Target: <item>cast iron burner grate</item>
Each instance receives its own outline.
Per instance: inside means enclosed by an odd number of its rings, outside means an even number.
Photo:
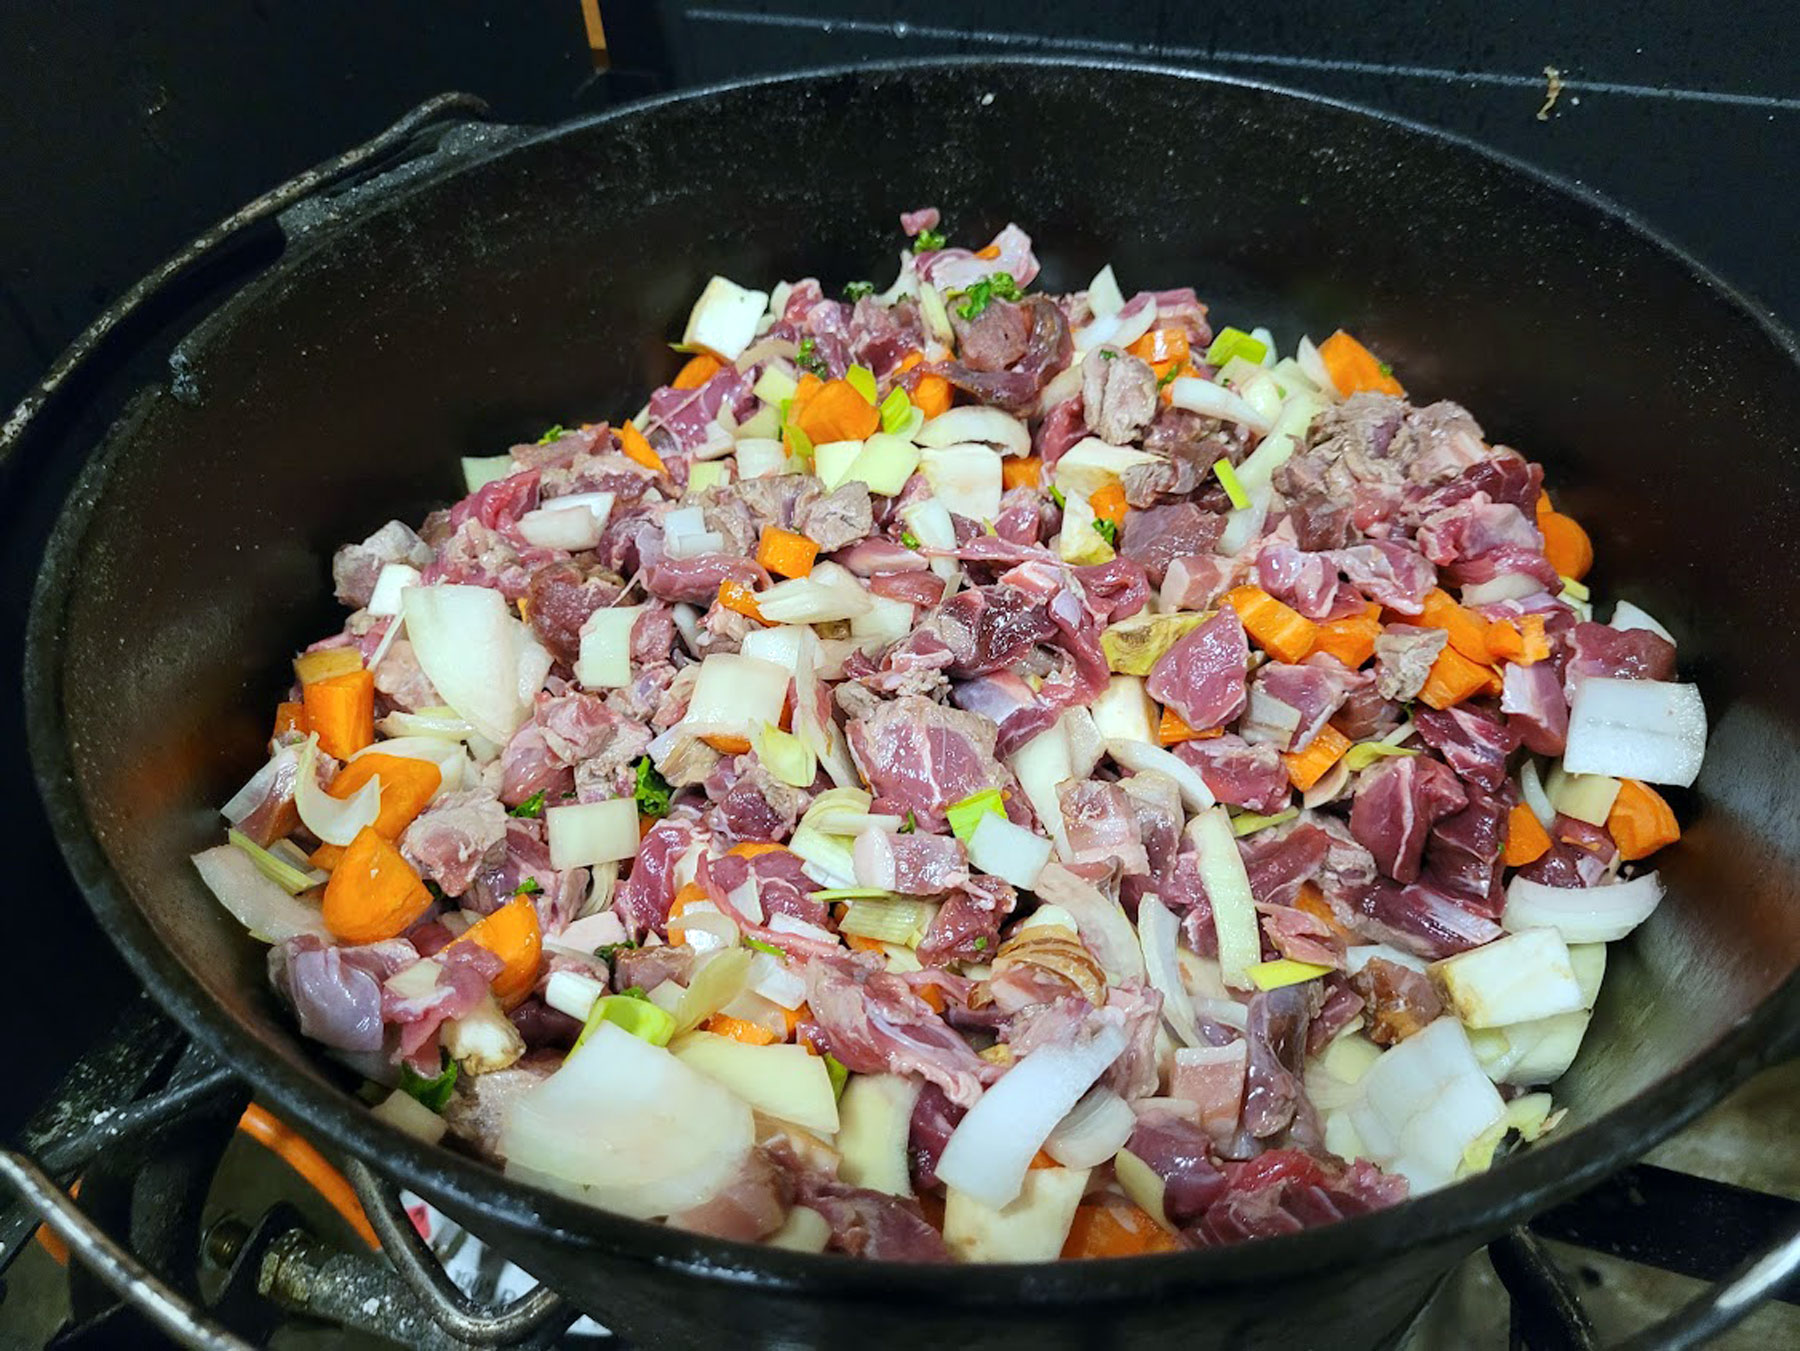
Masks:
[[[220,1351],[264,1344],[277,1328],[299,1319],[435,1351],[472,1347],[624,1346],[544,1287],[529,1291],[496,1310],[470,1299],[447,1275],[439,1255],[415,1228],[396,1188],[356,1160],[342,1166],[382,1247],[378,1253],[323,1239],[295,1206],[279,1200],[253,1218],[229,1213],[204,1224],[202,1210],[227,1145],[249,1100],[249,1088],[184,1037],[145,1001],[126,1018],[113,1038],[83,1057],[27,1126],[20,1152],[0,1154],[0,1171],[22,1199],[0,1212],[0,1279],[46,1222],[70,1247],[70,1316],[47,1344],[54,1351],[166,1344]],[[1543,1245],[1547,1238],[1714,1284],[1700,1299],[1621,1345],[1636,1349],[1694,1346],[1725,1329],[1769,1298],[1800,1304],[1800,1203],[1642,1163],[1492,1243],[1487,1254],[1510,1299],[1510,1345],[1535,1351],[1579,1351],[1599,1345],[1579,1297]],[[79,1204],[63,1193],[80,1178]]]

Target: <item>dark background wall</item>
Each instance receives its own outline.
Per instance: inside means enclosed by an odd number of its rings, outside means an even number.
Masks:
[[[0,409],[8,406],[105,303],[203,227],[274,183],[372,133],[430,94],[457,88],[484,96],[504,121],[548,123],[666,88],[806,65],[939,52],[1063,52],[1160,60],[1285,84],[1363,103],[1458,132],[1586,183],[1626,204],[1795,325],[1800,325],[1800,274],[1788,265],[1799,235],[1800,9],[1789,0],[1703,5],[1668,0],[1354,5],[1298,0],[1258,7],[1138,0],[1129,6],[1062,0],[868,0],[699,3],[603,0],[612,65],[596,73],[577,0],[238,2],[163,0],[145,6],[75,1],[0,6]],[[133,986],[60,872],[19,753],[16,708],[0,719],[0,852],[20,903],[29,896],[30,941],[0,946],[0,981],[15,1009],[44,1010],[50,1034],[17,1045],[0,1107],[1,1135],[46,1091],[75,1048],[101,1033]],[[20,535],[0,576],[8,645],[35,567],[31,542]],[[0,647],[0,696],[16,689],[17,649]],[[1542,120],[1547,64],[1561,70],[1564,92]],[[893,173],[928,147],[893,147]],[[1680,334],[1645,334],[1645,342],[1680,341]]]

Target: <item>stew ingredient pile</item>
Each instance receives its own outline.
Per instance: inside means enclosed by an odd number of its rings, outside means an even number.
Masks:
[[[1612,943],[1650,915],[1663,890],[1647,859],[1680,833],[1659,787],[1694,781],[1707,728],[1666,629],[1629,602],[1594,620],[1588,535],[1544,493],[1541,471],[1448,401],[1415,406],[1387,365],[1343,331],[1282,356],[1267,330],[1215,327],[1191,288],[1123,295],[1109,267],[1073,295],[1033,293],[1039,263],[1016,225],[976,251],[950,246],[934,210],[909,213],[898,280],[830,296],[811,278],[760,293],[713,277],[688,319],[681,372],[629,421],[565,429],[464,467],[469,495],[414,529],[392,521],[333,561],[346,627],[299,655],[264,766],[224,808],[229,841],[195,857],[206,883],[268,950],[272,982],[306,1034],[371,1081],[381,1116],[432,1141],[448,1133],[512,1174],[614,1211],[727,1237],[883,1259],[1044,1260],[1167,1251],[1300,1230],[1448,1184],[1557,1123],[1548,1089],[1579,1051]]]

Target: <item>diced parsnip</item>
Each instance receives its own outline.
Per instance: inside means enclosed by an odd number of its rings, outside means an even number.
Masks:
[[[735,361],[755,337],[757,328],[769,299],[768,292],[748,290],[716,274],[710,280],[691,311],[682,340],[685,347],[707,350],[728,361]]]
[[[1034,1262],[1055,1260],[1060,1254],[1092,1170],[1052,1167],[1030,1169],[1018,1197],[999,1211],[955,1188],[948,1189],[944,1215],[944,1239],[953,1256],[965,1262]]]
[[[1472,1028],[1499,1027],[1581,1009],[1584,996],[1570,961],[1568,947],[1555,929],[1528,929],[1433,964],[1432,975],[1444,989],[1463,1024]]]
[[[447,1131],[447,1122],[442,1117],[402,1090],[395,1090],[371,1110],[373,1114],[399,1129],[429,1144],[436,1144]]]
[[[798,1252],[821,1253],[825,1251],[831,1236],[831,1226],[819,1212],[802,1205],[792,1208],[782,1226],[762,1242],[767,1246]]]
[[[756,397],[771,405],[777,405],[792,398],[798,389],[797,381],[779,366],[772,363],[766,366],[751,390]]]
[[[506,1016],[493,996],[489,995],[462,1018],[445,1020],[441,1030],[441,1044],[463,1073],[474,1076],[509,1068],[525,1053],[525,1043],[517,1028]]]
[[[670,1048],[683,1063],[725,1087],[760,1113],[826,1136],[837,1133],[840,1122],[838,1107],[824,1059],[795,1044],[752,1045],[727,1037],[697,1031],[679,1040]]]
[[[575,673],[577,682],[587,689],[627,688],[632,682],[631,645],[632,631],[637,619],[646,607],[641,605],[597,609],[581,626]]]
[[[509,453],[490,457],[463,457],[461,461],[466,493],[473,493],[490,483],[510,476],[517,468]]]
[[[921,453],[920,469],[931,486],[935,497],[951,513],[979,521],[992,521],[999,514],[1002,491],[1002,468],[1000,455],[987,445],[966,443],[928,449]]]
[[[1111,561],[1117,552],[1098,531],[1096,515],[1088,499],[1071,494],[1065,500],[1057,541],[1058,555],[1063,561],[1080,566],[1098,565]]]
[[[814,471],[826,492],[834,490],[844,481],[857,458],[863,450],[864,442],[859,440],[826,442],[814,448]]]
[[[1119,739],[1155,744],[1160,711],[1146,692],[1144,679],[1137,676],[1116,674],[1110,677],[1107,688],[1089,708],[1093,722],[1103,740]]]
[[[765,724],[779,724],[781,709],[786,697],[792,672],[774,663],[736,653],[713,653],[703,660],[682,724],[697,733],[735,735],[748,740]]]
[[[871,492],[887,496],[897,496],[921,463],[920,450],[902,435],[895,433],[879,433],[868,438],[841,481],[860,481],[866,483]]]
[[[852,1076],[839,1103],[840,1127],[836,1143],[841,1155],[839,1177],[852,1185],[899,1196],[912,1197],[909,1154],[911,1116],[921,1090],[920,1083],[904,1076],[882,1074]]]
[[[1068,501],[1079,500],[1084,503],[1095,493],[1118,482],[1127,469],[1158,463],[1160,457],[1144,451],[1112,445],[1095,437],[1087,437],[1068,449],[1057,461],[1052,475],[1055,485]]]
[[[1591,825],[1604,828],[1621,786],[1618,779],[1600,775],[1568,774],[1559,764],[1552,768],[1545,789],[1552,805],[1558,812]]]
[[[635,856],[639,842],[636,802],[633,798],[625,797],[590,803],[576,803],[550,807],[545,813],[546,825],[552,866],[559,870],[624,860]]]
[[[1115,1176],[1127,1196],[1161,1226],[1173,1234],[1178,1228],[1168,1219],[1165,1206],[1165,1185],[1160,1176],[1136,1155],[1124,1148],[1114,1159]]]
[[[1148,676],[1155,665],[1172,647],[1211,616],[1204,612],[1177,612],[1165,614],[1140,613],[1110,626],[1101,633],[1102,649],[1113,672],[1136,676]],[[1136,738],[1153,742],[1157,739],[1152,735]]]

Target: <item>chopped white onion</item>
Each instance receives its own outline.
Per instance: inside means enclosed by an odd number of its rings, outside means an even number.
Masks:
[[[512,615],[499,591],[487,587],[468,585],[414,586],[403,591],[402,611],[410,641],[421,668],[448,705],[488,739],[504,745],[529,715],[532,699],[547,673],[552,658],[522,622]]]
[[[551,807],[545,813],[551,864],[558,871],[633,858],[639,846],[638,822],[635,799],[627,797],[591,803],[580,803]]]
[[[1522,598],[1543,592],[1545,588],[1535,577],[1521,573],[1508,573],[1498,575],[1488,581],[1468,584],[1460,592],[1461,603],[1467,606],[1479,606]]]
[[[449,1129],[446,1120],[403,1090],[397,1089],[371,1109],[372,1114],[410,1135],[429,1144],[437,1144]]]
[[[789,458],[784,443],[775,439],[746,437],[735,444],[735,452],[739,476],[745,480],[782,474],[787,471]]]
[[[672,559],[690,558],[724,551],[724,538],[717,532],[709,530],[706,526],[702,509],[697,506],[675,508],[663,518],[663,543],[665,556]]]
[[[549,1077],[516,1100],[505,1115],[499,1142],[508,1174],[543,1183],[604,1208],[639,1218],[655,1218],[689,1211],[722,1191],[739,1173],[755,1141],[752,1109],[730,1091],[659,1048],[610,1023],[604,1023]]]
[[[422,575],[418,569],[403,563],[386,563],[378,576],[366,609],[369,614],[376,616],[397,616],[400,611],[401,592],[408,587],[419,584]]]
[[[259,805],[265,800],[283,769],[298,762],[301,752],[296,744],[281,746],[220,809],[221,815],[234,826],[238,825]]]
[[[580,629],[578,655],[574,670],[577,682],[587,689],[625,688],[632,683],[631,646],[633,627],[646,606],[600,608],[589,616]]]
[[[1160,713],[1155,702],[1147,695],[1144,678],[1134,675],[1112,674],[1106,688],[1089,708],[1090,718],[1100,738],[1102,752],[1108,740],[1134,741],[1149,744],[1155,741]]]
[[[382,754],[432,763],[438,769],[440,776],[439,787],[433,795],[433,800],[448,793],[461,791],[468,782],[473,767],[467,751],[460,741],[434,736],[400,736],[378,741],[349,757],[352,762],[369,754]]]
[[[1173,913],[1165,907],[1157,896],[1147,894],[1139,902],[1137,930],[1150,983],[1163,998],[1163,1017],[1185,1046],[1193,1047],[1202,1042],[1191,998],[1183,985],[1177,955],[1179,923]]]
[[[844,888],[857,886],[854,848],[841,837],[827,834],[812,826],[803,824],[795,831],[788,844],[788,849],[802,860],[806,874],[826,888]],[[770,927],[777,927],[772,919]]]
[[[714,653],[703,660],[681,726],[696,734],[737,735],[748,739],[765,724],[778,724],[790,681],[790,672],[770,662],[740,654]]]
[[[1443,988],[1462,1023],[1468,1028],[1488,1028],[1537,1019],[1580,1009],[1583,995],[1563,939],[1554,928],[1525,929],[1435,963],[1431,974]]]
[[[1028,455],[1031,447],[1030,432],[1024,422],[999,409],[980,405],[967,405],[953,408],[925,422],[915,441],[920,448],[940,449],[967,443],[984,443],[1008,455]]]
[[[585,1024],[594,1003],[609,992],[605,982],[580,972],[565,969],[553,972],[546,983],[544,998],[545,1004]]]
[[[723,276],[714,275],[708,282],[690,313],[682,340],[683,347],[705,349],[728,361],[735,361],[756,337],[758,326],[769,300],[769,293],[740,287]]]
[[[571,504],[565,500],[553,500],[547,504],[524,514],[518,521],[518,531],[527,542],[537,547],[573,552],[591,550],[600,543],[604,522],[602,515],[580,504]],[[612,494],[605,494],[609,509]]]
[[[599,947],[625,942],[627,937],[621,917],[612,911],[603,909],[590,912],[573,921],[554,937],[554,941],[560,945],[592,956]]]
[[[994,1208],[1003,1208],[1018,1196],[1032,1157],[1079,1099],[1124,1051],[1128,1038],[1121,1025],[1109,1022],[1098,1025],[1085,1040],[1041,1046],[1014,1064],[998,1082],[986,1090],[953,1131],[935,1170],[940,1180]]]
[[[836,721],[820,710],[822,691],[819,684],[825,662],[822,645],[810,628],[800,626],[791,667],[794,685],[794,707],[792,723],[795,732],[811,750],[834,783],[841,788],[859,784],[862,780],[850,755],[846,737]],[[857,584],[847,571],[835,569],[851,584]],[[874,597],[863,594],[872,602]]]
[[[934,498],[926,498],[902,508],[899,513],[903,522],[927,550],[949,551],[956,548],[955,529],[946,506]],[[927,558],[930,569],[946,581],[956,578],[961,570],[960,561],[946,553]]]
[[[1341,397],[1317,348],[1309,337],[1304,335],[1299,339],[1296,349],[1295,359],[1301,370],[1323,394],[1334,400]]]
[[[1658,874],[1653,870],[1626,881],[1588,888],[1556,888],[1515,875],[1508,884],[1501,926],[1511,931],[1541,928],[1552,928],[1569,944],[1605,943],[1623,938],[1653,913],[1665,891]]]
[[[1184,802],[1190,811],[1203,811],[1215,805],[1216,800],[1198,771],[1167,749],[1142,741],[1108,740],[1105,746],[1106,752],[1123,768],[1136,772],[1156,771],[1166,775],[1178,785]]]
[[[1059,721],[1032,738],[1010,756],[1009,764],[1038,820],[1055,844],[1059,853],[1066,857],[1069,849],[1057,788],[1059,784],[1073,776],[1071,751],[1066,732]]]
[[[1267,434],[1273,429],[1273,419],[1266,417],[1243,398],[1223,385],[1194,377],[1176,378],[1170,387],[1172,405],[1223,420],[1248,426],[1256,432]]]
[[[461,462],[466,492],[471,494],[490,483],[509,477],[518,468],[509,453],[490,457],[462,457]]]
[[[1547,830],[1552,826],[1556,812],[1543,785],[1535,761],[1527,759],[1521,767],[1520,780],[1522,798],[1540,824]]]
[[[991,521],[998,516],[1003,488],[1001,455],[990,446],[970,442],[926,449],[921,453],[920,468],[938,501],[951,513],[978,521]]]
[[[256,940],[271,944],[307,934],[332,944],[335,940],[323,922],[319,906],[296,898],[258,869],[247,853],[226,843],[191,856],[203,881],[221,903]]]
[[[1283,403],[1273,379],[1263,374],[1247,388],[1245,400],[1257,413],[1273,419],[1270,430],[1254,451],[1238,466],[1236,472],[1241,486],[1251,494],[1269,487],[1274,472],[1289,460],[1302,443],[1309,426],[1324,404],[1317,396],[1303,391],[1296,392]]]
[[[1187,835],[1196,847],[1198,872],[1211,904],[1218,941],[1221,976],[1229,987],[1240,989],[1252,988],[1248,969],[1261,960],[1261,935],[1248,878],[1226,810],[1218,805],[1200,812],[1187,825]]]
[[[1231,558],[1242,552],[1261,534],[1273,496],[1273,488],[1265,484],[1249,490],[1250,505],[1227,512],[1226,524],[1215,546],[1215,553]],[[1176,560],[1171,565],[1171,569],[1181,561]]]
[[[1494,1082],[1518,1086],[1536,1086],[1551,1083],[1568,1070],[1579,1050],[1593,1014],[1585,1010],[1577,1010],[1523,1023],[1486,1030],[1471,1037],[1471,1044],[1484,1070]]]
[[[1021,890],[1032,890],[1051,855],[1052,842],[996,813],[985,813],[968,840],[968,853],[971,864],[983,873],[999,877]]]
[[[1673,644],[1675,639],[1668,629],[1646,611],[1628,601],[1620,600],[1616,604],[1609,626],[1616,630],[1645,630],[1656,634]]]
[[[1087,302],[1090,313],[1096,318],[1105,318],[1116,314],[1124,307],[1125,301],[1117,282],[1110,262],[1101,268],[1090,282],[1087,291]]]
[[[780,582],[759,593],[756,598],[758,608],[764,619],[781,624],[813,624],[852,619],[872,609],[870,596],[859,580],[846,571],[839,575],[830,564],[820,563],[814,567],[814,575]]]
[[[1092,1168],[1107,1162],[1126,1144],[1136,1127],[1137,1117],[1128,1103],[1115,1092],[1103,1087],[1094,1087],[1084,1096],[1052,1132],[1045,1145],[1045,1151],[1060,1164],[1069,1168]]]
[[[804,977],[784,964],[782,960],[770,953],[758,952],[752,963],[748,989],[784,1009],[796,1010],[805,1002],[806,988]]]
[[[1081,940],[1101,966],[1110,985],[1142,983],[1148,978],[1138,937],[1118,901],[1054,861],[1044,867],[1037,882],[1036,893],[1042,902],[1063,908],[1073,919]]]
[[[1695,685],[1589,676],[1579,681],[1573,698],[1563,765],[1568,772],[1633,778],[1653,783],[1690,786],[1701,768],[1707,731],[1706,715],[1699,691]]]
[[[373,824],[379,814],[381,785],[380,775],[375,775],[346,799],[334,797],[319,786],[314,769],[317,753],[317,737],[314,733],[301,749],[295,788],[295,802],[303,825],[323,842],[339,846],[348,846],[362,829]]]
[[[1372,1162],[1407,1176],[1416,1193],[1434,1189],[1454,1180],[1466,1150],[1505,1114],[1505,1105],[1476,1058],[1460,1021],[1445,1015],[1383,1053],[1362,1078],[1360,1099],[1345,1109]]]
[[[1071,502],[1078,500],[1085,503],[1097,492],[1119,483],[1123,474],[1131,469],[1161,463],[1161,457],[1138,449],[1114,445],[1089,435],[1069,448],[1057,461],[1053,474],[1056,487]]]
[[[1116,323],[1107,341],[1121,348],[1129,347],[1150,331],[1158,316],[1158,307],[1153,296],[1141,292],[1122,307],[1113,317]]]

